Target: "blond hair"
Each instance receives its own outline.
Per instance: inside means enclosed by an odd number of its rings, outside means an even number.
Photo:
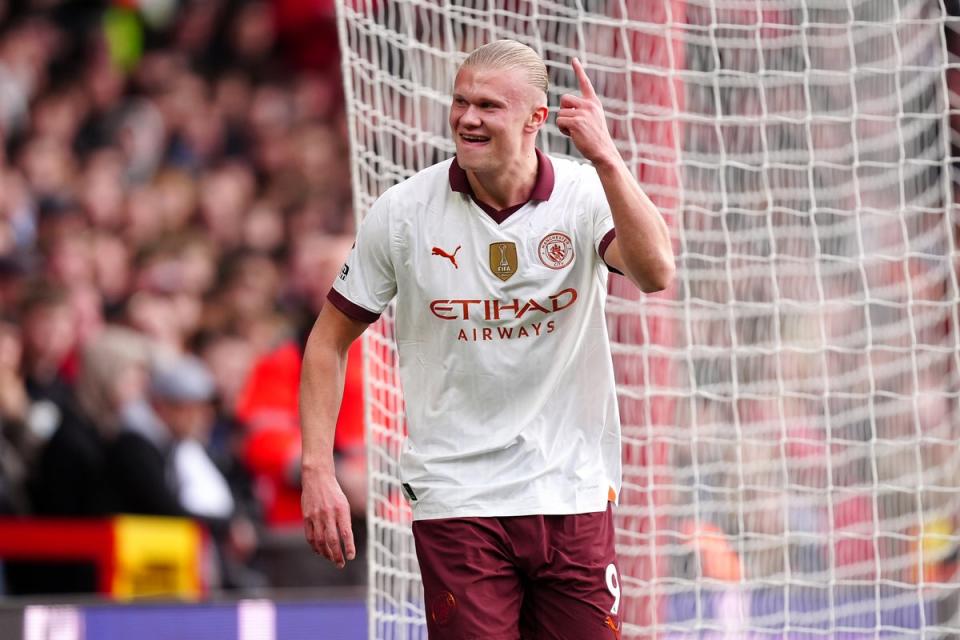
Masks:
[[[544,61],[536,51],[530,47],[517,41],[506,39],[501,39],[482,46],[471,52],[462,64],[461,68],[467,67],[501,69],[517,69],[523,72],[529,84],[546,95],[548,90],[548,74]]]
[[[140,367],[145,371],[158,348],[149,337],[123,326],[109,325],[85,345],[81,353],[80,369],[76,385],[76,396],[82,410],[104,436],[111,437],[118,431],[120,419],[116,395],[118,385],[125,376],[129,376],[133,367]]]

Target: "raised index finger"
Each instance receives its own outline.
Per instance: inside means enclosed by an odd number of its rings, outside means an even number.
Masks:
[[[581,94],[586,98],[595,98],[597,97],[593,86],[583,67],[578,58],[574,57],[572,60],[572,65],[579,82]]]

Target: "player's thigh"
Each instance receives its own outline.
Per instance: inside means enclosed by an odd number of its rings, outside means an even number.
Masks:
[[[430,640],[518,640],[519,615],[523,594],[521,581],[503,539],[503,532],[495,518],[422,520],[414,522],[413,531],[425,594],[427,625]]]
[[[622,623],[619,614],[612,611],[609,605],[610,597],[596,597],[602,594],[597,592],[587,595],[571,595],[570,591],[550,586],[537,585],[530,593],[525,603],[521,622],[522,640],[574,640],[593,639],[620,640]]]
[[[548,564],[536,577],[530,586],[523,609],[524,640],[578,640],[588,638],[604,638],[612,640],[620,637],[621,622],[620,615],[621,595],[620,576],[615,553],[612,511],[550,519],[554,530],[550,532],[553,551]]]

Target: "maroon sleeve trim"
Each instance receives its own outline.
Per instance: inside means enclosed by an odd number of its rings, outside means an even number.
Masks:
[[[333,288],[331,288],[327,296],[327,300],[348,317],[356,321],[369,324],[378,320],[381,315],[370,311],[356,304],[349,300]]]
[[[598,253],[602,260],[606,263],[604,256],[609,246],[616,237],[616,228],[609,230],[603,237],[598,246]],[[620,271],[607,263],[608,269],[613,273],[620,275],[625,275]]]

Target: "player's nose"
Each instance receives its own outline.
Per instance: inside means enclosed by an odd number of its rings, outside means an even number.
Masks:
[[[461,124],[468,126],[480,126],[482,122],[479,109],[473,105],[468,105],[461,115],[460,120]]]

